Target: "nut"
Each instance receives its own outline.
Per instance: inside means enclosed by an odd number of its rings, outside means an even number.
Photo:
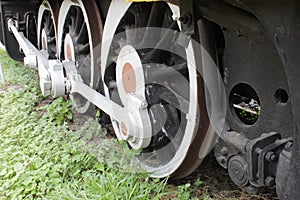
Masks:
[[[266,160],[270,162],[272,162],[276,161],[277,157],[275,153],[270,151],[271,152],[267,152],[265,156]]]
[[[274,177],[268,176],[265,180],[265,184],[266,186],[271,187],[275,185],[275,181]]]

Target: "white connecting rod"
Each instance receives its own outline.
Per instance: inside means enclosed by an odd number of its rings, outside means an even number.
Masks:
[[[107,114],[114,120],[120,123],[120,129],[123,132],[122,139],[129,141],[132,147],[138,149],[147,147],[151,141],[151,125],[147,108],[148,104],[144,99],[133,94],[128,94],[128,105],[123,107],[98,92],[84,83],[83,82],[80,75],[77,71],[75,62],[67,61],[62,62],[58,60],[48,60],[48,56],[46,52],[40,51],[21,33],[17,29],[13,20],[9,18],[8,23],[8,27],[14,35],[25,55],[24,62],[28,66],[35,69],[38,69],[39,73],[41,90],[44,96],[52,95],[54,97],[62,96],[66,94],[80,93],[85,98]]]

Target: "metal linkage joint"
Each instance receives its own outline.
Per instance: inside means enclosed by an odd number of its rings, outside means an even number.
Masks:
[[[229,174],[234,183],[245,188],[248,192],[255,193],[259,191],[259,188],[267,186],[271,187],[275,185],[277,173],[277,169],[279,164],[279,158],[284,150],[285,146],[291,142],[291,138],[281,139],[281,134],[273,132],[263,134],[258,138],[250,140],[252,139],[247,138],[244,134],[232,131],[226,131],[221,134],[221,139],[218,140],[215,148],[215,156],[220,165],[228,169]]]

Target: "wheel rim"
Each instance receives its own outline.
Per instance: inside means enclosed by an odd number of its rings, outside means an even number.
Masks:
[[[103,38],[101,64],[102,77],[104,84],[105,95],[121,105],[124,104],[123,95],[120,89],[118,78],[118,64],[114,61],[119,59],[117,54],[124,48],[129,45],[136,49],[143,64],[145,79],[147,79],[144,86],[146,89],[146,96],[148,103],[149,114],[152,122],[153,134],[151,139],[151,143],[147,148],[143,148],[141,154],[136,158],[148,171],[153,173],[152,177],[164,177],[172,174],[176,176],[184,176],[191,172],[194,168],[190,168],[184,173],[176,174],[176,170],[185,162],[190,162],[192,166],[196,163],[199,164],[199,160],[185,160],[188,153],[198,154],[199,153],[206,154],[208,150],[213,145],[211,140],[207,145],[204,151],[199,152],[200,147],[192,152],[188,151],[197,133],[199,121],[198,102],[198,83],[192,46],[190,43],[186,49],[181,47],[176,50],[169,40],[166,46],[160,44],[162,39],[152,40],[156,33],[162,33],[162,38],[168,40],[168,37],[163,38],[163,36],[170,36],[169,29],[173,33],[180,31],[180,25],[171,18],[175,15],[179,16],[179,11],[178,7],[164,2],[150,3],[135,3],[129,4],[122,1],[114,1],[111,5],[106,21]],[[171,70],[175,77],[180,79],[170,81],[166,84],[157,80],[154,74],[164,73],[162,69],[170,70],[171,66],[176,70]],[[189,105],[178,108],[176,101],[171,103],[172,99],[176,99],[180,102],[179,107],[183,101],[177,96],[185,97],[188,101]],[[118,123],[113,121],[113,126],[116,133],[117,137],[122,138],[122,130],[120,130]],[[159,72],[155,71],[147,71],[147,65],[154,66],[150,63],[158,64]],[[172,98],[166,99],[154,98],[159,95],[156,90]],[[198,140],[204,141],[205,134],[212,135],[210,129]],[[157,18],[162,18],[165,20],[158,22],[153,15],[161,15]],[[181,63],[180,58],[185,58],[189,62]],[[163,124],[153,123],[156,121],[163,121]],[[155,46],[162,51],[154,51]],[[209,123],[205,122],[206,129],[208,129]],[[176,85],[171,90],[172,83]],[[175,63],[170,64],[173,58]],[[173,48],[172,53],[167,53]],[[151,38],[150,43],[146,39]],[[164,63],[167,59],[170,63]],[[188,90],[184,90],[186,85]],[[154,81],[155,84],[150,84]]]
[[[39,18],[38,19],[38,48],[42,50],[46,50],[48,54],[48,58],[51,59],[56,59],[57,57],[57,26],[58,12],[59,8],[58,4],[54,2],[44,1],[40,6],[38,14]]]
[[[96,3],[93,1],[89,2],[65,0],[61,6],[58,23],[59,58],[62,60],[76,61],[77,70],[80,75],[83,82],[95,90],[96,87],[100,68],[97,63],[97,60],[100,56],[100,44],[102,36],[102,23],[99,11],[98,11]],[[73,94],[69,97],[74,101],[74,105],[78,112],[84,114],[94,114],[94,108],[91,103],[79,94]],[[93,27],[89,25],[93,23]]]

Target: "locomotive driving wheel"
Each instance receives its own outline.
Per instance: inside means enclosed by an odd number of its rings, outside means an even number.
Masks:
[[[127,107],[131,96],[137,96],[148,101],[142,106],[147,108],[151,124],[152,133],[150,138],[139,138],[144,141],[143,145],[138,145],[132,140],[128,139],[130,134],[125,124],[111,120],[117,137],[126,141],[131,148],[140,149],[140,154],[136,157],[137,161],[145,167],[147,171],[151,172],[153,177],[164,177],[171,175],[175,178],[180,178],[188,175],[201,164],[204,157],[214,144],[214,133],[210,127],[210,123],[207,114],[202,80],[196,69],[194,52],[190,39],[181,33],[180,25],[177,20],[180,16],[179,10],[177,6],[165,2],[137,3],[125,3],[125,1],[113,1],[109,9],[104,30],[101,59],[101,69],[105,95],[115,102],[122,106]]]
[[[96,60],[100,58],[100,49],[102,34],[102,23],[99,11],[95,1],[86,1],[76,0],[78,1],[65,0],[62,4],[60,10],[58,24],[59,58],[64,61],[74,61],[76,64],[76,68],[83,82],[92,88],[96,88],[100,67]],[[80,94],[75,93],[70,96],[74,103],[74,105],[78,112],[82,114],[94,114],[94,106]]]
[[[59,6],[57,2],[55,1],[42,1],[44,2],[40,5],[39,12],[38,17],[39,15],[38,22],[38,49],[43,50],[47,51],[49,59],[53,59],[57,58],[57,26]]]

